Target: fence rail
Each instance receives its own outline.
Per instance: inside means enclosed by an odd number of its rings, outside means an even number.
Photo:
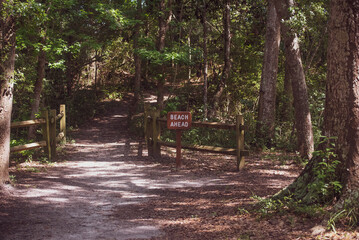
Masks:
[[[41,125],[42,129],[43,140],[42,141],[11,147],[10,151],[15,152],[34,149],[38,148],[45,147],[45,151],[48,155],[50,160],[54,157],[56,157],[56,146],[58,142],[62,141],[66,142],[66,109],[65,105],[60,105],[59,114],[56,114],[56,110],[53,109],[49,111],[45,110],[41,112],[41,118],[39,119],[29,120],[11,123],[11,128],[19,128],[33,126]],[[59,120],[59,133],[60,134],[56,135],[56,124]]]
[[[236,148],[225,148],[212,146],[196,145],[182,145],[182,148],[192,150],[209,152],[214,153],[218,153],[236,156],[237,160],[237,170],[243,169],[245,165],[245,159],[244,157],[249,155],[249,151],[244,149],[244,131],[245,129],[243,117],[241,114],[236,117],[236,124],[230,124],[214,122],[202,122],[196,121],[192,122],[192,127],[212,128],[219,129],[224,129],[236,131]],[[176,148],[176,143],[161,141],[160,138],[161,127],[167,123],[167,118],[159,118],[160,114],[159,110],[149,110],[148,104],[146,107],[145,105],[144,119],[145,137],[148,148],[149,155],[157,157],[161,155],[161,151],[160,147],[164,146]]]

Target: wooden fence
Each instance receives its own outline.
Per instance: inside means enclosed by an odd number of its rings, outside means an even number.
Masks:
[[[56,156],[56,146],[59,141],[64,140],[66,143],[66,109],[65,105],[60,105],[59,115],[55,112],[57,111],[53,109],[49,111],[45,110],[41,112],[41,118],[37,119],[11,123],[11,129],[15,128],[26,127],[32,126],[41,125],[42,129],[43,141],[37,142],[11,147],[10,151],[15,152],[33,149],[38,148],[45,147],[45,151],[48,155],[50,160]],[[59,126],[59,135],[56,134],[56,124],[58,120],[60,121]]]
[[[229,124],[214,122],[200,122],[198,121],[192,122],[192,127],[212,128],[219,129],[223,129],[232,130],[236,132],[236,148],[225,148],[212,146],[194,145],[182,145],[182,148],[192,150],[208,152],[215,153],[219,153],[236,156],[237,162],[237,170],[243,169],[245,164],[245,159],[244,157],[249,155],[249,151],[244,150],[244,120],[242,115],[238,115],[236,118],[236,124]],[[166,125],[168,119],[164,118],[160,118],[160,111],[156,110],[149,110],[147,106],[145,106],[144,119],[144,129],[145,137],[148,148],[148,152],[150,156],[159,157],[161,156],[161,146],[164,146],[176,148],[176,143],[162,141],[160,140],[161,126]]]

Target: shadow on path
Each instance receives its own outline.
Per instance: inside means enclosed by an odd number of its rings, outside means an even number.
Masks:
[[[250,196],[254,193],[264,196],[276,192],[292,180],[295,175],[283,168],[266,172],[261,172],[259,167],[255,167],[255,158],[247,170],[241,173],[226,170],[212,171],[206,168],[208,165],[217,168],[209,163],[202,168],[199,159],[206,161],[218,160],[218,155],[205,155],[195,152],[188,152],[184,154],[189,167],[179,171],[174,171],[174,159],[168,156],[161,159],[149,158],[142,141],[130,135],[126,121],[127,102],[112,102],[106,115],[90,122],[74,134],[75,143],[66,146],[66,161],[57,164],[46,172],[34,173],[26,178],[18,180],[18,185],[12,196],[3,201],[0,210],[0,239],[30,239],[123,239],[150,238],[167,239],[168,233],[161,230],[166,228],[166,224],[176,224],[184,219],[196,221],[202,215],[208,217],[217,212],[230,218],[237,214],[239,204],[248,205]],[[194,229],[186,229],[198,233],[186,236],[179,233],[184,229],[180,228],[173,237],[210,239],[214,237],[219,239],[218,234],[224,229],[200,232]],[[231,159],[223,158],[223,162],[234,163]],[[209,208],[200,208],[201,204],[207,205]],[[272,174],[277,171],[278,176]]]

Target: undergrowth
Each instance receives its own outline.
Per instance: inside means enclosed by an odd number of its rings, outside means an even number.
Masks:
[[[350,196],[344,196],[345,200],[340,200],[335,204],[336,197],[340,195],[343,187],[341,183],[337,178],[335,173],[339,163],[338,157],[334,152],[335,146],[331,143],[330,139],[323,139],[328,143],[326,148],[314,152],[313,156],[316,160],[311,170],[314,177],[304,186],[300,182],[300,176],[297,180],[297,188],[283,195],[278,194],[270,198],[262,198],[254,195],[253,199],[257,200],[255,212],[261,218],[267,218],[277,214],[282,215],[291,213],[300,216],[308,218],[326,219],[328,230],[335,230],[338,225],[351,229],[359,225],[359,192],[352,192]],[[286,192],[285,188],[282,192]],[[305,191],[305,195],[301,194]],[[304,190],[300,188],[305,188]]]

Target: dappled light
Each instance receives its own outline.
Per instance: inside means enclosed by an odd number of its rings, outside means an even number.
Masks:
[[[6,225],[14,226],[5,231],[8,240],[26,237],[31,231],[34,238],[48,236],[52,239],[73,239],[77,236],[88,239],[96,239],[95,236],[118,239],[155,237],[161,240],[163,235],[173,239],[199,238],[203,239],[222,238],[229,236],[240,236],[249,222],[254,225],[259,225],[254,219],[238,209],[250,209],[254,201],[253,196],[269,196],[287,185],[300,171],[286,165],[275,165],[271,160],[261,159],[261,155],[254,155],[247,159],[247,167],[239,173],[235,169],[235,160],[233,156],[197,152],[186,150],[182,153],[184,164],[182,170],[176,170],[173,149],[162,147],[162,158],[153,158],[148,156],[146,147],[141,139],[128,135],[124,108],[114,105],[108,115],[98,118],[82,127],[73,134],[75,142],[66,146],[65,150],[66,154],[61,156],[67,160],[57,163],[45,171],[37,172],[32,176],[25,173],[17,179],[16,200],[4,208],[1,229]],[[284,234],[278,229],[273,229],[273,235]],[[21,228],[16,228],[18,222],[22,223]],[[32,224],[34,217],[39,224]],[[257,231],[250,234],[258,234],[263,232]],[[65,228],[67,233],[63,235]]]
[[[179,239],[301,240],[318,239],[359,239],[359,0],[256,0],[252,1],[160,0],[103,1],[99,0],[34,0],[28,1],[0,0],[0,240],[114,240],[149,239],[156,240]]]

